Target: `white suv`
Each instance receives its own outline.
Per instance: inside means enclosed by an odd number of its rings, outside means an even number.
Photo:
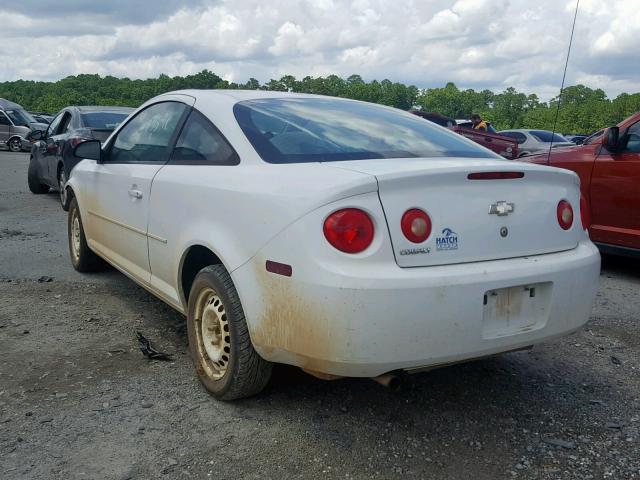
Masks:
[[[84,273],[100,268],[103,259],[187,317],[190,351],[200,380],[218,399],[233,399],[259,392],[269,379],[271,362],[292,363],[321,378],[374,377],[397,371],[413,371],[522,348],[576,330],[587,321],[597,288],[600,259],[580,220],[581,200],[577,176],[570,171],[507,161],[467,139],[406,112],[374,104],[333,98],[270,91],[180,91],[153,98],[134,113],[104,143],[89,141],[76,146],[75,154],[81,158],[66,186],[72,199],[69,212],[69,247],[73,266]]]

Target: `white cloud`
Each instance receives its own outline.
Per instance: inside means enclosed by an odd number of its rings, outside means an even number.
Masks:
[[[575,0],[536,0],[460,0],[456,1],[384,0],[271,0],[267,2],[259,0],[158,0],[153,8],[141,9],[141,3],[115,0],[112,6],[96,2],[80,8],[77,1],[59,1],[59,17],[38,18],[29,11],[30,0],[26,0],[10,11],[0,11],[3,22],[0,40],[6,47],[0,53],[0,81],[21,78],[54,80],[71,74],[95,73],[142,78],[160,74],[185,75],[207,68],[228,79],[242,82],[252,76],[264,81],[290,73],[297,76],[337,74],[345,77],[356,72],[366,79],[390,79],[423,87],[440,86],[451,80],[461,87],[500,90],[509,86],[547,98],[557,94],[562,76]],[[598,0],[582,0],[566,83],[583,82],[613,95],[623,91],[640,91],[640,52],[636,46],[640,33],[640,0],[613,0],[604,5]]]

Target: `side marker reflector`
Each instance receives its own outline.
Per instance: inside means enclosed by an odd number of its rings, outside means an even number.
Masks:
[[[268,260],[266,262],[266,270],[272,273],[290,277],[292,276],[292,266],[285,264]]]

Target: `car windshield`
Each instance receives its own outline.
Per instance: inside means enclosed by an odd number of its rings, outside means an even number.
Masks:
[[[564,142],[570,142],[566,138],[561,135],[553,133],[549,131],[541,131],[533,130],[528,132],[537,139],[542,142],[548,143],[555,142],[553,143]]]
[[[14,109],[12,110],[5,110],[5,112],[16,126],[29,126],[30,123],[36,123],[36,121],[29,113],[24,110],[18,109]]]
[[[329,98],[271,98],[239,102],[234,107],[234,114],[241,128],[262,159],[271,163],[325,162],[364,159],[421,157],[447,157],[502,158],[459,135],[409,113],[375,104]]]
[[[128,117],[128,113],[114,112],[93,112],[89,113],[84,113],[81,115],[84,125],[89,128],[104,129],[114,129]]]

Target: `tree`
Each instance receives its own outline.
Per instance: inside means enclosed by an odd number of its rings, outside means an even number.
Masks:
[[[510,87],[499,93],[488,90],[459,89],[454,83],[448,83],[443,87],[420,90],[416,87],[385,79],[381,81],[373,80],[368,82],[355,73],[344,79],[336,75],[321,77],[306,76],[300,80],[291,75],[284,75],[278,80],[273,79],[263,84],[253,77],[245,83],[230,83],[208,69],[192,75],[170,77],[163,74],[157,77],[143,80],[86,74],[72,76],[53,82],[22,80],[0,83],[0,97],[14,101],[33,111],[55,112],[68,105],[119,105],[136,107],[155,95],[174,90],[191,88],[206,89],[242,88],[300,92],[342,97],[383,104],[406,110],[417,107],[427,111],[436,112],[455,118],[467,118],[475,111],[490,120],[497,129],[524,128],[552,129],[555,121],[557,131],[568,133],[589,133],[617,123],[640,110],[640,93],[622,93],[612,100],[608,99],[604,91],[580,85],[565,87],[561,98],[556,97],[547,102],[541,102],[535,94],[526,94]]]

